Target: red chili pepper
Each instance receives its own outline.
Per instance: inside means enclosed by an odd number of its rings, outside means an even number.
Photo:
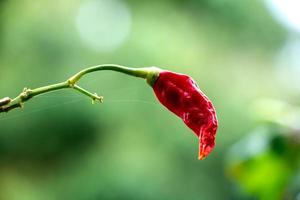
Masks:
[[[172,112],[181,118],[188,127],[192,129],[199,139],[199,154],[198,158],[201,160],[203,159],[211,152],[215,145],[215,137],[218,125],[218,123],[215,110],[211,102],[199,88],[195,82],[192,78],[186,75],[172,72],[168,71],[161,71],[153,86],[154,91],[159,101],[168,109]]]

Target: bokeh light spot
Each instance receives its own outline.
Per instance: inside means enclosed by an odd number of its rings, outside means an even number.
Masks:
[[[112,51],[121,46],[129,35],[131,27],[131,15],[129,10],[127,6],[123,1],[119,0],[91,0],[83,3],[80,7],[76,21],[77,28],[79,32],[80,36],[85,44],[89,47],[97,51],[106,52]]]
[[[300,1],[294,0],[286,0],[282,1],[278,0],[266,0],[267,6],[270,10],[274,17],[285,26],[290,29],[295,31],[300,32],[300,14],[299,10],[300,6]]]

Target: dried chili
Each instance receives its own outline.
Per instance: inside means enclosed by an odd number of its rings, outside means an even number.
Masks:
[[[198,158],[203,159],[211,152],[215,145],[215,137],[218,125],[218,123],[215,110],[211,102],[208,98],[199,88],[195,82],[192,78],[186,75],[172,72],[168,71],[160,71],[158,76],[156,80],[152,86],[157,97],[160,102],[168,109],[175,114],[180,117],[187,126],[192,129],[199,139],[199,154]]]

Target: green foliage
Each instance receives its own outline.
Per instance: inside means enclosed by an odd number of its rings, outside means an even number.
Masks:
[[[294,128],[298,125],[291,123],[294,120],[288,120],[289,124],[283,124],[285,116],[281,115],[278,119],[279,114],[284,112],[286,116],[290,116],[296,112],[299,108],[277,101],[269,101],[260,102],[264,109],[260,111],[260,115],[265,117],[264,125],[252,132],[232,147],[227,156],[227,165],[226,169],[228,176],[233,182],[233,186],[238,188],[238,197],[244,196],[247,199],[253,197],[265,200],[295,199],[300,188],[295,182],[298,176],[300,167],[299,164],[300,158],[298,153],[300,149],[299,130]],[[292,115],[295,116],[294,121],[299,121],[300,115]]]

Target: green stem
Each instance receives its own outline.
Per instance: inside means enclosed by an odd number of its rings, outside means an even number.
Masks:
[[[28,89],[25,88],[23,92],[27,93],[27,95],[29,99],[35,96],[45,93],[53,91],[62,89],[66,88],[70,87],[69,86],[68,82],[62,82],[60,83],[54,84],[42,87],[37,88],[32,90]]]
[[[158,76],[160,69],[155,67],[135,68],[131,68],[119,65],[111,64],[105,64],[103,65],[99,65],[87,68],[79,72],[72,77],[68,80],[71,85],[73,85],[77,82],[78,82],[80,78],[86,74],[91,73],[97,71],[108,70],[120,72],[128,75],[137,77],[141,78],[146,79],[149,84],[152,86]]]
[[[148,84],[153,85],[159,74],[160,69],[155,67],[137,68],[130,68],[123,66],[111,64],[107,64],[103,65],[100,65],[87,68],[79,72],[64,82],[59,83],[45,86],[34,89],[30,89],[24,88],[23,92],[20,93],[16,98],[12,99],[7,97],[0,100],[0,112],[7,112],[15,108],[22,107],[25,102],[34,97],[42,94],[54,91],[63,89],[70,88],[74,89],[87,96],[91,98],[94,103],[98,99],[101,103],[104,97],[92,93],[82,88],[76,84],[85,74],[91,73],[97,71],[106,70],[110,70],[120,72],[132,76],[142,78],[147,80]]]
[[[92,94],[92,93],[82,88],[77,85],[74,85],[74,89],[91,98],[92,98],[92,102],[93,104],[96,100],[100,100],[98,101],[103,102],[103,98],[102,96],[98,96],[96,93]]]

